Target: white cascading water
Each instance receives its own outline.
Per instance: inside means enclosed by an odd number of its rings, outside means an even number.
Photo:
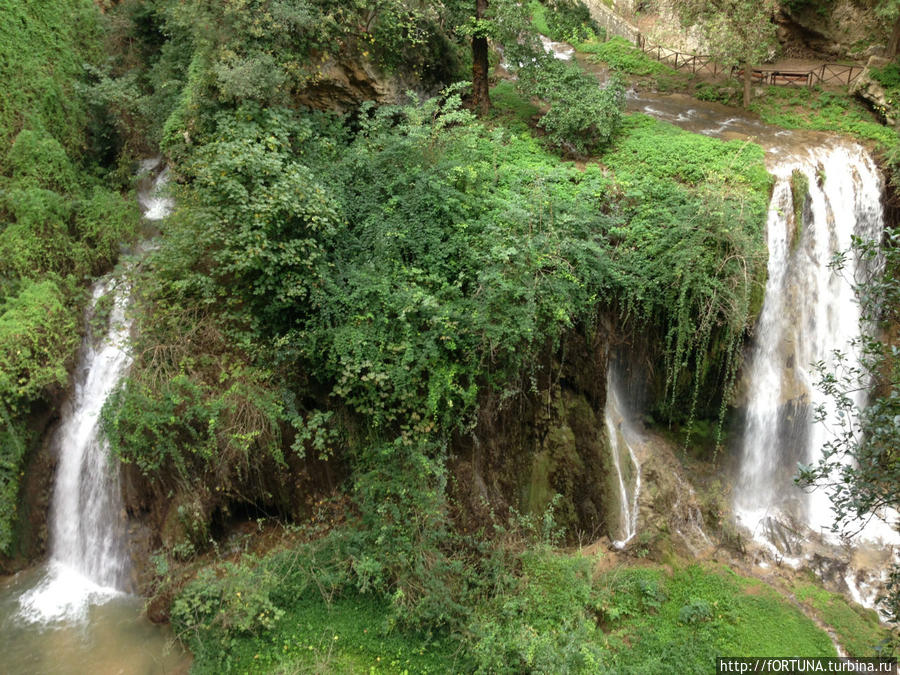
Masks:
[[[634,437],[634,430],[630,425],[624,414],[624,409],[619,390],[619,384],[615,368],[610,364],[607,376],[607,393],[604,418],[610,445],[611,456],[616,473],[619,492],[620,514],[620,538],[613,541],[615,548],[623,549],[636,534],[638,525],[639,499],[641,487],[641,473],[640,464],[629,439]],[[633,481],[629,481],[624,466],[624,460],[630,463]]]
[[[764,300],[748,365],[747,424],[743,439],[740,474],[735,493],[735,509],[740,520],[761,540],[771,535],[771,520],[785,517],[828,536],[835,518],[827,493],[820,489],[807,494],[792,483],[798,462],[816,465],[832,432],[826,420],[836,421],[831,400],[816,388],[817,374],[810,365],[821,361],[829,364],[836,349],[846,355],[851,364],[859,361],[851,342],[859,333],[860,310],[850,283],[856,271],[856,261],[848,256],[842,277],[828,267],[834,253],[850,249],[852,236],[878,238],[883,226],[881,202],[882,180],[869,154],[857,145],[842,143],[809,149],[807,156],[788,159],[775,168],[776,182],[768,216],[768,275]],[[791,189],[791,172],[801,171],[810,186],[805,222],[795,230]],[[813,412],[821,404],[828,413],[825,423],[813,421]],[[860,407],[865,403],[862,392],[854,402]],[[879,528],[873,523],[873,528],[889,534],[891,528]]]
[[[100,432],[100,412],[107,398],[127,371],[131,361],[127,346],[131,323],[127,315],[130,287],[113,276],[99,280],[93,287],[92,301],[86,316],[87,333],[80,352],[72,399],[63,411],[61,423],[54,440],[59,456],[50,515],[50,558],[44,579],[20,598],[20,615],[26,620],[41,622],[82,619],[91,605],[100,603],[127,591],[129,562],[124,543],[124,519],[117,467],[110,462],[107,443]],[[167,216],[172,202],[160,192],[166,180],[165,170],[139,198],[146,220],[157,220]],[[101,299],[111,293],[113,298],[105,335],[97,339],[90,328],[99,311]],[[153,170],[157,160],[142,164],[143,171]]]

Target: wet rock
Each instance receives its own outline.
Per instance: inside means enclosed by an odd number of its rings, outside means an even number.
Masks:
[[[882,116],[887,124],[896,127],[900,124],[900,110],[898,110],[898,101],[894,101],[888,94],[880,83],[871,76],[870,69],[883,67],[889,63],[888,59],[873,56],[869,60],[866,68],[850,89],[850,92],[863,99]]]

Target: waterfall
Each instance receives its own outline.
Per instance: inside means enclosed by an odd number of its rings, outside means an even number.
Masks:
[[[83,618],[91,605],[101,603],[126,591],[128,583],[129,561],[125,545],[124,518],[117,466],[110,461],[108,445],[100,430],[100,412],[107,398],[127,371],[132,361],[127,348],[131,322],[127,315],[130,298],[130,286],[112,274],[100,280],[93,286],[92,299],[85,316],[86,334],[81,348],[75,373],[73,395],[63,410],[60,425],[52,441],[59,456],[50,514],[50,558],[44,579],[20,598],[20,615],[29,621],[44,622]],[[146,220],[157,220],[166,216],[172,205],[160,190],[167,180],[164,171],[138,195]],[[106,309],[108,313],[103,337],[96,336],[93,329],[103,316]],[[154,169],[157,161],[141,165],[145,172]]]
[[[859,333],[860,311],[849,280],[857,273],[857,262],[848,257],[843,278],[827,267],[834,253],[850,249],[852,237],[872,238],[880,236],[883,224],[881,204],[882,180],[869,154],[854,144],[841,143],[808,149],[805,155],[785,160],[775,169],[776,181],[768,216],[768,273],[764,301],[748,363],[746,427],[741,452],[740,473],[735,492],[735,510],[740,520],[759,538],[771,528],[773,519],[784,518],[827,535],[835,518],[826,492],[820,489],[807,494],[792,484],[797,463],[817,464],[824,448],[836,420],[832,402],[814,386],[818,376],[810,365],[822,361],[829,364],[836,349],[846,355],[852,365],[859,361],[851,340]],[[805,176],[810,190],[799,223],[795,220],[791,183],[795,171]],[[827,411],[825,423],[813,421],[813,414],[820,405]],[[859,407],[864,404],[863,392],[854,401]]]
[[[615,548],[623,549],[636,534],[638,523],[638,507],[641,485],[641,474],[640,465],[629,438],[634,438],[634,432],[624,414],[624,408],[619,390],[618,375],[611,363],[607,375],[607,394],[604,418],[609,440],[611,457],[616,474],[619,491],[620,515],[620,538],[613,541]]]

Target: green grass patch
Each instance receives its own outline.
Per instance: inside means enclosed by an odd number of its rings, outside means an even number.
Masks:
[[[889,104],[894,105],[900,98],[900,62],[894,61],[880,68],[874,67],[870,68],[869,72],[870,76],[884,88]]]
[[[492,118],[515,133],[526,133],[530,130],[532,118],[540,113],[540,108],[518,90],[513,82],[505,80],[496,85],[491,91],[492,111]]]
[[[803,603],[814,610],[817,616],[835,631],[838,641],[850,656],[864,657],[877,655],[889,636],[889,632],[880,624],[877,613],[850,602],[844,597],[811,583],[798,583],[794,589],[795,596]]]
[[[550,36],[551,30],[547,22],[547,7],[537,0],[531,0],[528,6],[531,13],[531,19],[533,28],[539,33]]]
[[[688,74],[680,72],[654,59],[621,37],[614,37],[608,41],[579,43],[576,48],[582,52],[590,54],[589,61],[606,64],[613,70],[631,76],[632,80],[661,92],[668,92],[686,89],[692,77]]]
[[[388,631],[384,620],[389,610],[387,601],[371,595],[354,595],[337,598],[327,604],[317,591],[309,591],[267,631],[260,636],[242,635],[232,639],[227,650],[198,641],[188,641],[195,656],[192,673],[212,675],[223,672],[260,673],[334,672],[339,673],[437,673],[460,672],[455,645],[447,639],[434,639],[422,634],[398,630]]]
[[[716,656],[743,656],[757,654],[776,656],[836,656],[835,650],[828,635],[778,593],[761,583],[741,577],[724,567],[695,565],[670,574],[658,568],[616,570],[599,579],[600,599],[597,607],[614,653],[615,668],[618,672],[639,673],[690,673],[713,672]]]
[[[588,45],[591,55],[590,60],[595,62],[606,63],[610,68],[630,74],[643,76],[675,73],[673,69],[653,59],[622,37],[615,37],[603,43],[593,43]]]
[[[800,129],[844,133],[874,144],[879,151],[890,151],[898,148],[898,136],[896,131],[880,123],[862,102],[846,93],[827,91],[817,88],[795,88],[767,86],[763,95],[757,96],[751,104],[750,109],[760,115],[764,122],[790,129]]]

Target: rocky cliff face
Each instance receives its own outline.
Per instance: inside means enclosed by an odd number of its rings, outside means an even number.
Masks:
[[[864,100],[883,117],[886,123],[897,128],[900,123],[900,111],[897,106],[899,102],[894,100],[881,83],[872,77],[870,72],[870,68],[881,68],[889,63],[888,59],[874,56],[869,59],[866,69],[854,83],[850,91]]]
[[[456,439],[451,469],[454,478],[451,489],[459,523],[464,529],[476,528],[490,522],[491,512],[503,519],[508,508],[540,517],[556,494],[562,495],[555,509],[556,522],[570,533],[583,533],[592,540],[605,535],[617,512],[616,496],[609,486],[611,472],[609,447],[604,424],[607,342],[599,337],[590,340],[578,335],[569,339],[563,350],[566,356],[563,362],[549,356],[535,372],[534,388],[519,395],[506,401],[494,400],[484,407],[479,423],[471,433]]]
[[[380,104],[396,104],[406,88],[399,77],[385,75],[368,62],[330,57],[320,65],[318,78],[298,97],[298,102],[315,109],[345,112],[356,107],[364,101],[374,101]]]
[[[779,39],[787,56],[798,57],[841,58],[865,58],[882,52],[888,39],[889,29],[876,15],[871,6],[858,0],[835,0],[830,4],[811,2],[782,2],[776,19],[779,25]]]

